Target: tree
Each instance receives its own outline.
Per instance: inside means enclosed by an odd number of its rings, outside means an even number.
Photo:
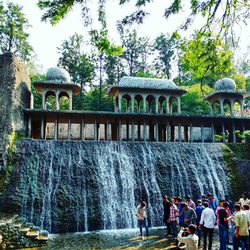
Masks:
[[[120,33],[122,42],[123,50],[122,58],[126,61],[128,69],[128,70],[130,76],[135,76],[138,71],[146,71],[148,67],[147,64],[147,58],[150,53],[149,52],[149,39],[145,37],[138,37],[136,30],[134,30],[131,32],[127,31],[123,32],[123,31]]]
[[[162,77],[163,76],[168,78],[169,79],[171,78],[171,74],[172,62],[175,58],[177,54],[179,35],[175,32],[171,37],[168,33],[167,35],[162,34],[155,39],[154,45],[154,49],[157,53],[158,54],[154,62],[154,65],[157,71],[157,73],[160,73]]]
[[[187,41],[182,44],[182,48],[184,52],[183,56],[181,57],[182,67],[183,70],[191,74],[191,78],[195,80],[195,82],[200,82],[201,92],[203,92],[202,88],[204,83],[208,83],[209,84],[213,83],[220,78],[231,74],[233,70],[232,59],[232,53],[223,42],[219,39],[214,39],[212,34],[208,33],[202,34],[200,32],[196,32],[191,40]]]
[[[166,4],[170,2],[170,6],[165,9],[165,17],[168,18],[173,15],[180,13],[187,2],[189,2],[189,12],[185,18],[185,21],[181,28],[185,29],[191,25],[196,17],[203,17],[204,21],[204,25],[201,21],[201,25],[200,29],[204,31],[211,31],[215,26],[217,29],[217,34],[226,35],[236,24],[245,23],[246,25],[250,15],[249,11],[250,7],[250,4],[248,0],[239,1],[237,0],[184,0],[174,0],[170,1],[166,1]],[[45,12],[42,17],[42,20],[48,20],[53,24],[57,23],[66,16],[68,12],[72,9],[74,5],[79,4],[82,6],[82,14],[87,25],[91,23],[91,13],[88,1],[84,0],[39,0],[38,5]],[[145,6],[154,0],[134,0],[136,11],[125,17],[122,22],[124,24],[130,24],[135,22],[142,23],[145,17],[149,14],[146,10]],[[98,3],[98,19],[104,21],[105,19],[105,0],[100,0]],[[119,0],[119,4],[122,5],[126,4],[130,0]],[[162,6],[162,7],[164,11],[164,6]]]
[[[0,1],[0,49],[2,53],[12,53],[14,54],[24,61],[29,59],[33,50],[31,46],[28,41],[29,35],[26,31],[29,26],[28,21],[22,11],[22,7],[14,3],[8,2],[5,9],[3,3],[4,2]]]

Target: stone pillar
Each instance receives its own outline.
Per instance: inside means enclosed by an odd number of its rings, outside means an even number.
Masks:
[[[222,99],[219,100],[220,106],[220,111],[221,115],[224,115],[224,108],[223,104],[224,100]]]
[[[169,122],[167,124],[167,142],[170,142],[171,136],[171,134]]]
[[[179,142],[182,142],[181,130],[181,126],[182,125],[178,124],[178,138]]]
[[[181,114],[181,100],[179,95],[177,98],[177,113],[180,114]]]
[[[28,118],[28,137],[31,138],[32,136],[32,122],[31,113]]]
[[[225,130],[224,121],[222,124],[222,128],[223,142],[225,143],[226,140],[225,135]]]
[[[146,123],[144,119],[143,128],[143,139],[145,143],[146,141]]]
[[[201,128],[201,140],[203,144],[204,142],[204,127],[202,123]]]
[[[118,96],[118,112],[122,112],[122,97],[120,93]]]
[[[69,110],[72,110],[73,104],[73,97],[72,90],[69,94]]]
[[[135,97],[134,95],[131,95],[132,109],[132,113],[134,113],[134,112],[135,108],[134,110]]]
[[[68,122],[68,126],[67,139],[70,140],[71,140],[71,119],[69,116]]]
[[[156,115],[159,111],[158,103],[159,101],[159,96],[155,96],[155,109]]]
[[[146,113],[146,95],[143,95],[143,112]]]
[[[190,130],[190,142],[193,142],[193,134],[192,123],[191,123],[189,128]]]
[[[54,140],[58,140],[58,123],[59,125],[58,120],[58,118],[57,115],[54,123]]]
[[[243,102],[241,99],[240,104],[240,109],[241,117],[245,116],[244,115],[244,111]]]
[[[230,100],[230,112],[231,116],[234,116],[234,100]]]
[[[140,113],[140,102],[142,101],[138,100],[137,103],[137,112]]]
[[[170,112],[170,102],[169,104],[170,97],[168,96],[166,96],[166,113],[169,114]]]
[[[81,125],[80,132],[81,140],[84,141],[85,139],[85,123],[84,118],[83,116],[81,120],[81,124],[80,127]]]
[[[215,136],[214,125],[212,122],[211,130],[212,142],[215,142]]]
[[[159,140],[159,130],[158,123],[156,120],[155,129],[155,139],[157,143]]]
[[[44,137],[44,119],[45,121],[44,116],[42,116],[41,120],[40,133],[40,139],[42,139],[43,141]]]
[[[131,138],[133,142],[135,138],[134,137],[134,131],[135,125],[134,124],[134,120],[132,120],[132,125],[131,134]]]
[[[94,139],[96,142],[97,138],[97,123],[95,118],[94,125]]]
[[[42,96],[42,108],[45,109],[46,109],[46,99],[45,96],[46,98],[46,93],[47,92],[43,91]]]
[[[110,139],[110,134],[109,125],[109,121],[107,121],[106,126],[106,140],[109,141]]]
[[[59,91],[56,91],[55,96],[55,100],[56,104],[55,102],[56,106],[56,110],[59,110],[60,109],[59,104]]]

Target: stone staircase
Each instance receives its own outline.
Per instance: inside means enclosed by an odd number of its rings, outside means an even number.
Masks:
[[[46,230],[42,230],[38,227],[29,222],[24,218],[17,215],[0,214],[0,243],[1,249],[15,249],[28,248],[39,247],[47,243],[48,239],[48,233]]]

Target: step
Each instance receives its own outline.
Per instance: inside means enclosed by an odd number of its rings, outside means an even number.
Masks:
[[[48,231],[44,230],[40,230],[39,234],[36,238],[37,240],[42,241],[48,241],[49,237],[49,235]]]
[[[35,238],[39,236],[40,231],[40,227],[34,226],[28,231],[27,231],[26,235],[30,237],[34,237]]]
[[[20,227],[20,231],[26,233],[33,227],[33,223],[25,223]]]

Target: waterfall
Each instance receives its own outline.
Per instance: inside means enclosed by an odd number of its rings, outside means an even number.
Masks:
[[[130,142],[58,141],[48,141],[28,140],[24,139],[18,142],[16,152],[16,161],[10,185],[4,195],[5,199],[3,203],[5,208],[16,210],[23,216],[53,233],[64,232],[84,231],[102,229],[133,228],[137,226],[137,222],[135,214],[137,206],[141,200],[145,200],[147,204],[149,224],[153,226],[162,226],[162,194],[184,197],[187,193],[196,199],[205,193],[212,192],[216,198],[222,197],[230,191],[225,162],[220,144],[184,143],[146,143]]]

